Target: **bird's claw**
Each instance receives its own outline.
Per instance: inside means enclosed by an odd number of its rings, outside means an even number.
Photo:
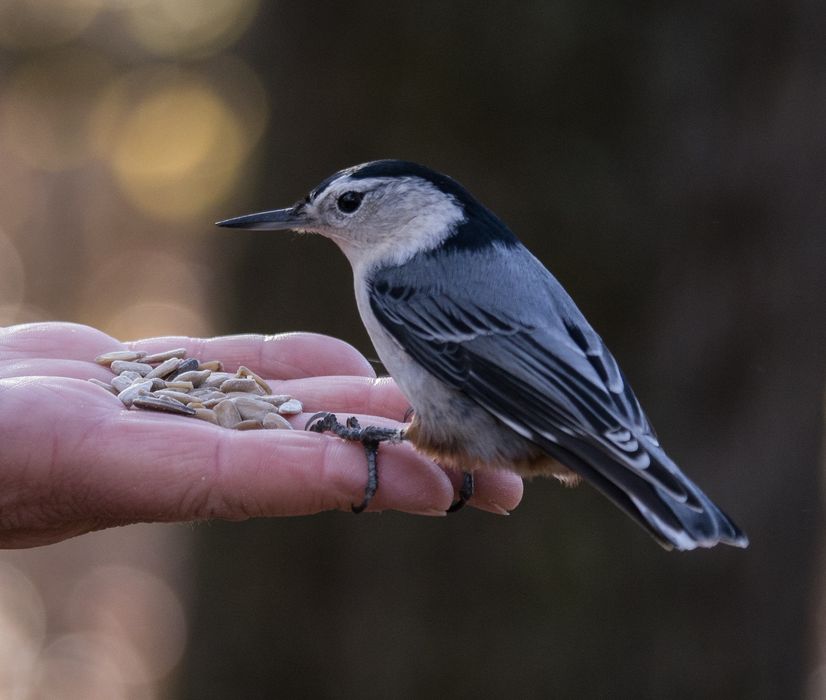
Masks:
[[[351,506],[353,513],[360,513],[368,506],[378,488],[378,471],[377,460],[379,443],[388,441],[395,442],[401,439],[400,430],[370,426],[362,427],[355,416],[348,417],[344,424],[340,423],[336,415],[330,412],[320,412],[313,415],[306,423],[305,430],[319,433],[330,432],[345,440],[362,442],[367,459],[368,475],[364,493],[364,498],[360,504]],[[464,472],[462,484],[459,489],[458,498],[448,509],[448,514],[461,510],[474,493],[475,482],[473,472]]]
[[[463,479],[459,491],[459,497],[447,510],[448,513],[453,513],[461,510],[473,495],[475,488],[475,480],[473,472],[463,472]]]
[[[367,460],[368,473],[364,493],[364,498],[360,504],[351,506],[353,513],[361,513],[369,504],[378,489],[378,472],[377,459],[379,444],[387,441],[396,442],[402,439],[401,432],[397,429],[384,428],[376,426],[370,426],[362,427],[355,416],[348,417],[344,424],[340,423],[336,415],[329,412],[319,412],[312,416],[305,425],[306,430],[319,433],[330,432],[345,440],[361,442],[364,448]]]
[[[305,430],[320,433],[330,430],[333,424],[337,423],[337,419],[334,413],[328,412],[318,412],[311,417],[305,424]]]

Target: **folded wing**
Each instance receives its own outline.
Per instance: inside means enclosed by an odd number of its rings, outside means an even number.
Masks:
[[[525,250],[515,271],[513,247],[499,265],[482,255],[474,265],[455,255],[442,260],[425,254],[393,270],[381,270],[371,278],[370,303],[375,316],[411,357],[440,380],[461,391],[508,426],[580,474],[648,530],[664,547],[686,549],[723,543],[746,546],[746,536],[678,468],[659,445],[655,433],[613,357],[556,280]],[[509,268],[522,277],[509,293],[482,293],[484,287],[503,282],[490,275]],[[432,285],[432,279],[463,282]]]

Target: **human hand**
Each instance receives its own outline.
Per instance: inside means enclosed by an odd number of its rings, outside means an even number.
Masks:
[[[367,470],[362,445],[302,430],[310,414],[323,410],[357,415],[363,424],[391,425],[402,418],[408,405],[390,378],[377,379],[368,362],[348,344],[329,337],[303,333],[270,336],[248,335],[201,339],[175,337],[143,340],[124,344],[90,327],[65,323],[40,323],[0,328],[0,548],[18,548],[49,544],[93,530],[136,522],[166,522],[210,519],[242,520],[252,517],[310,514],[332,509],[347,510],[362,499]],[[268,380],[275,393],[291,393],[302,401],[307,413],[290,418],[295,430],[233,431],[191,418],[125,409],[115,396],[85,380],[94,377],[108,382],[112,372],[94,362],[96,355],[126,347],[152,352],[186,346],[190,355],[203,360],[220,359],[230,371],[243,364]],[[454,498],[461,476],[446,472],[405,444],[380,447],[380,487],[368,510],[393,510],[441,516]],[[515,508],[522,495],[522,480],[508,472],[484,473],[477,476],[476,491],[468,505],[499,513]]]

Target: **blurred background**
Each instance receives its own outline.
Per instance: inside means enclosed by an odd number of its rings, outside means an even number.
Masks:
[[[670,452],[751,536],[751,548],[670,555],[587,486],[570,492],[549,481],[530,483],[521,507],[507,519],[470,511],[437,521],[392,513],[354,517],[344,513],[232,524],[135,526],[85,536],[52,547],[0,554],[0,696],[9,698],[452,697],[826,698],[826,549],[823,537],[823,430],[826,285],[826,5],[806,0],[740,3],[616,3],[603,0],[506,3],[290,3],[243,0],[6,0],[0,4],[0,324],[59,319],[92,324],[118,337],[307,330],[339,335],[374,356],[352,300],[349,265],[330,242],[308,237],[217,230],[213,220],[290,204],[333,170],[378,157],[416,160],[456,177],[504,219],[561,280],[618,357]]]

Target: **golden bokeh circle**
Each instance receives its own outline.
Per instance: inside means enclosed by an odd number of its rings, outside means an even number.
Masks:
[[[0,47],[8,49],[34,49],[58,45],[76,39],[88,28],[103,7],[105,0],[3,0],[0,4]]]
[[[267,120],[266,100],[261,96],[263,90],[252,72],[240,61],[228,63],[239,82],[246,86],[251,99],[239,105],[233,104],[224,88],[209,81],[198,72],[170,65],[139,70],[113,83],[100,101],[91,125],[96,153],[110,163],[118,185],[132,205],[153,218],[180,223],[202,217],[233,190],[249,151],[261,135]]]
[[[164,57],[203,57],[214,53],[234,43],[248,26],[258,11],[259,0],[211,0],[207,2],[200,0],[143,0],[125,5],[125,20],[128,31],[138,44],[148,52]]]
[[[89,128],[89,120],[102,94],[113,78],[114,71],[108,58],[89,49],[65,48],[37,55],[21,65],[12,73],[0,100],[0,136],[3,148],[10,151],[31,167],[49,171],[60,171],[81,165],[92,155]]]

